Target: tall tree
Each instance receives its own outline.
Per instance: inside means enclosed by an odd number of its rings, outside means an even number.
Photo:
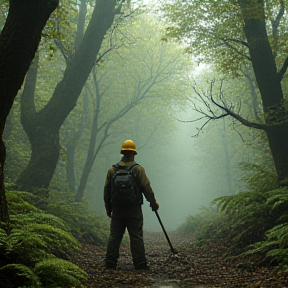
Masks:
[[[14,0],[10,0],[8,16],[0,36],[0,222],[8,222],[9,218],[6,200],[4,182],[4,176],[3,172],[6,155],[5,150],[5,146],[2,139],[3,132],[5,127],[6,119],[13,104],[14,99],[23,82],[26,73],[35,54],[41,38],[41,33],[50,15],[56,8],[58,4],[58,0],[30,0],[24,1]]]
[[[59,130],[66,118],[75,106],[84,85],[94,65],[102,43],[107,31],[111,26],[115,16],[121,11],[121,4],[117,5],[117,0],[96,0],[96,4],[81,43],[77,42],[77,48],[74,54],[67,58],[67,66],[64,73],[63,78],[57,85],[50,100],[40,111],[35,111],[34,94],[27,94],[22,96],[22,124],[30,140],[32,152],[30,160],[26,168],[19,177],[17,183],[21,189],[31,190],[33,187],[48,188],[51,179],[55,170],[58,161],[60,148],[59,141]]]
[[[287,3],[283,1],[246,0],[228,1],[190,1],[185,5],[181,5],[181,1],[176,1],[171,5],[166,6],[166,14],[175,25],[168,28],[168,34],[188,42],[188,50],[209,61],[216,64],[222,71],[231,72],[238,76],[245,66],[252,65],[260,95],[264,114],[264,122],[251,122],[226,107],[214,102],[228,114],[247,126],[265,131],[274,163],[279,179],[280,185],[288,185],[288,117],[281,82],[288,66],[288,56],[286,51],[288,43],[285,36],[287,32],[284,27],[287,11]],[[197,52],[194,48],[203,48]],[[193,46],[196,41],[200,43]]]
[[[117,52],[120,56],[110,54],[109,58],[104,66],[98,67],[99,73],[93,73],[93,88],[91,89],[94,93],[95,100],[91,126],[91,131],[88,150],[86,158],[75,197],[76,201],[81,201],[84,195],[90,173],[100,150],[107,144],[107,140],[111,141],[111,135],[115,125],[137,106],[142,105],[142,112],[144,115],[145,105],[158,105],[167,111],[169,110],[172,102],[177,107],[175,99],[175,89],[182,90],[183,94],[180,98],[185,99],[185,92],[176,85],[180,84],[180,80],[183,85],[188,78],[186,72],[191,67],[188,59],[181,54],[179,48],[170,43],[161,43],[160,40],[161,27],[156,28],[150,24],[147,18],[139,16],[137,19],[132,19],[133,23],[128,30],[130,36],[123,44],[124,47],[118,49]],[[137,118],[133,118],[132,123],[126,119],[124,120],[126,124],[124,130],[135,129],[132,125],[126,123],[137,125]],[[148,138],[143,142],[149,142],[150,137],[146,130],[145,136]],[[147,113],[147,118],[152,116]],[[131,44],[133,48],[131,52]],[[118,79],[113,81],[110,79]],[[142,36],[140,39],[138,35]],[[159,112],[158,116],[161,117]]]

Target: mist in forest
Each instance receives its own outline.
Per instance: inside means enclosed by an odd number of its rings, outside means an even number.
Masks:
[[[217,197],[235,193],[235,163],[244,158],[232,159],[231,147],[236,147],[235,135],[228,132],[226,120],[224,118],[200,130],[203,122],[189,122],[199,117],[187,100],[193,93],[191,78],[196,68],[190,57],[182,53],[182,47],[172,42],[161,42],[164,31],[162,25],[148,15],[139,15],[138,20],[132,19],[120,28],[129,35],[131,43],[123,46],[120,39],[116,38],[120,48],[105,54],[110,42],[104,42],[101,52],[105,57],[89,72],[86,80],[79,84],[71,73],[70,86],[77,85],[82,93],[76,93],[72,101],[70,92],[66,88],[62,69],[65,62],[60,51],[56,50],[51,61],[47,62],[44,50],[39,52],[39,65],[31,66],[31,74],[37,67],[37,76],[40,84],[28,77],[23,88],[33,86],[41,97],[36,97],[31,105],[28,95],[19,93],[22,103],[34,106],[41,111],[51,102],[55,106],[43,124],[40,119],[31,122],[27,120],[40,116],[34,109],[22,109],[30,112],[20,116],[28,118],[22,123],[37,125],[25,130],[19,120],[19,112],[17,106],[10,115],[5,137],[12,145],[7,145],[7,178],[11,183],[15,183],[24,190],[35,186],[46,187],[63,192],[67,190],[75,195],[75,201],[88,203],[89,209],[105,214],[103,196],[103,191],[107,170],[121,159],[120,150],[121,144],[128,139],[135,141],[139,152],[135,160],[144,167],[160,206],[159,214],[167,230],[173,230],[183,223],[187,216],[197,214],[202,207],[209,207],[212,200]],[[59,141],[56,133],[47,133],[44,123],[48,123],[53,131],[51,119],[55,120],[53,111],[58,111],[64,123],[58,124],[60,137],[59,151],[49,151],[45,145],[41,146],[42,153],[34,159],[32,167],[28,165],[30,156],[34,154],[27,147],[36,148],[29,142],[35,136],[40,138],[31,143],[41,143],[45,134],[48,142]],[[160,230],[160,226],[147,201],[144,201],[144,228],[148,230]],[[67,111],[59,108],[53,97],[63,98],[64,107],[68,100],[74,103]],[[60,78],[65,92],[54,91],[55,84]],[[37,172],[47,169],[46,158],[51,160],[48,176]],[[34,135],[33,130],[42,129],[43,134]],[[26,151],[19,155],[14,151]],[[24,130],[33,133],[27,136]],[[82,65],[81,56],[77,61]],[[198,137],[192,137],[199,132]]]
[[[162,139],[157,137],[157,133],[143,149],[138,150],[138,155],[135,156],[135,161],[143,166],[150,181],[157,200],[160,205],[159,214],[166,230],[174,230],[181,225],[187,216],[198,214],[200,209],[211,206],[211,201],[217,197],[232,194],[227,185],[226,171],[220,166],[216,156],[220,157],[220,162],[225,159],[223,155],[215,155],[220,152],[212,149],[216,140],[213,136],[203,132],[197,137],[193,137],[197,132],[197,127],[202,125],[199,123],[184,123],[175,119],[192,120],[198,116],[187,107],[186,111],[179,112],[174,119],[176,129],[172,131]],[[90,185],[89,191],[91,208],[104,212],[104,207],[102,194],[107,170],[121,159],[120,150],[122,142],[117,145],[113,145],[113,149],[109,147],[111,154],[111,164],[107,163],[107,168],[97,172],[97,179],[102,178],[98,183],[97,193]],[[154,212],[152,212],[148,202],[144,199],[143,209],[144,219],[144,230],[160,231],[161,227]],[[200,145],[203,141],[207,143],[207,148]],[[129,134],[123,141],[131,138]],[[218,176],[215,171],[219,172]]]

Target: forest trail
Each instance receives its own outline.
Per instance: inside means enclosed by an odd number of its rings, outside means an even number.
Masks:
[[[144,239],[147,258],[149,262],[150,271],[135,271],[133,267],[131,257],[128,240],[124,241],[121,247],[118,268],[116,271],[112,270],[106,270],[104,266],[105,247],[84,244],[82,250],[77,252],[73,257],[72,261],[83,269],[88,273],[89,279],[86,287],[101,288],[130,288],[134,287],[155,288],[237,288],[241,287],[254,288],[281,288],[288,287],[288,274],[272,268],[252,268],[248,270],[241,269],[239,263],[231,260],[223,259],[224,244],[220,245],[213,244],[208,247],[202,247],[192,248],[193,238],[176,236],[175,233],[168,233],[171,238],[171,242],[178,253],[172,254],[169,246],[163,233],[153,232],[144,232]]]

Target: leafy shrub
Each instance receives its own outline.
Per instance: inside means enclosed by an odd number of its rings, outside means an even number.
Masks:
[[[41,285],[38,277],[31,268],[21,264],[8,264],[3,267],[0,268],[0,272],[4,273],[6,277],[5,277],[7,282],[10,283],[14,283],[12,284],[16,287],[33,287],[37,288],[38,287],[42,287],[39,285]]]
[[[61,197],[61,193],[59,196],[59,191],[56,191],[57,196],[53,195],[53,191],[47,211],[52,214],[64,220],[71,228],[71,233],[80,241],[91,244],[97,245],[101,245],[107,242],[108,237],[109,225],[108,221],[103,216],[98,213],[94,212],[88,210],[87,204],[83,203],[78,203],[74,202],[74,197],[67,195],[67,197]]]
[[[270,264],[274,264],[283,266],[284,270],[288,272],[288,209],[288,188],[286,187],[271,191],[270,196],[267,200],[267,204],[271,207],[271,218],[276,219],[275,225],[265,233],[265,238],[261,241],[257,242],[250,246],[248,251],[244,255],[257,255],[261,262],[269,262]]]
[[[225,241],[229,242],[229,246],[227,250],[227,255],[232,255],[253,256],[253,259],[259,263],[266,263],[280,265],[288,272],[288,187],[279,187],[276,173],[257,165],[245,164],[241,163],[242,167],[245,173],[246,191],[235,195],[220,197],[214,200],[212,204],[217,205],[218,210],[217,214],[213,209],[203,211],[197,215],[188,217],[184,223],[178,228],[180,233],[197,232],[197,243],[199,244],[211,241]]]
[[[242,171],[242,181],[245,182],[246,187],[248,191],[263,192],[265,192],[273,190],[279,187],[278,178],[276,173],[275,170],[270,169],[270,167],[263,167],[263,166],[251,163],[245,163],[243,162],[239,164],[239,165]]]
[[[50,258],[52,259],[47,259],[40,262],[36,264],[34,270],[36,274],[39,278],[42,284],[46,287],[53,287],[57,286],[64,287],[85,287],[80,280],[84,281],[88,279],[86,273],[77,266],[70,262],[61,259],[55,258]]]
[[[33,205],[29,203],[33,202],[28,202],[27,198],[28,199],[30,200],[34,198],[33,194],[32,194],[28,192],[10,191],[6,193],[6,195],[9,212],[10,215],[23,214],[28,213],[34,211],[38,211],[38,209]]]
[[[10,215],[11,223],[11,230],[9,234],[0,228],[0,279],[4,279],[17,287],[56,287],[65,283],[64,287],[83,287],[81,281],[87,279],[86,273],[74,264],[56,257],[56,256],[69,258],[69,254],[75,250],[80,248],[80,243],[71,235],[69,225],[59,218],[55,216],[43,212],[27,202],[19,195],[29,196],[29,194],[23,193],[7,192],[7,199],[9,199],[9,211],[14,213]],[[49,280],[45,279],[45,275],[50,277]],[[54,278],[47,274],[52,273]]]
[[[186,218],[184,222],[177,230],[178,233],[182,235],[193,234],[205,234],[209,239],[212,238],[219,226],[215,224],[217,223],[216,222],[220,221],[221,216],[220,216],[215,208],[211,207],[212,208],[207,208],[203,207],[198,214],[194,215],[196,216],[191,215]]]

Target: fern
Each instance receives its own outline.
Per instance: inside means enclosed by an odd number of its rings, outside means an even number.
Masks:
[[[269,192],[267,199],[267,203],[271,208],[271,213],[275,219],[278,223],[283,223],[288,222],[288,212],[287,214],[288,208],[288,187],[283,187],[285,188],[280,188]]]
[[[27,195],[29,195],[32,197],[30,193],[10,191],[7,193],[6,194],[9,212],[12,215],[22,214],[29,213],[34,211],[38,211],[38,209],[36,207],[29,203],[21,197],[25,195],[29,198]]]
[[[273,249],[267,252],[266,256],[272,259],[271,262],[281,263],[282,265],[284,264],[288,264],[288,249],[282,249],[278,248],[280,249]]]
[[[7,282],[12,283],[16,287],[45,287],[83,287],[81,281],[87,280],[87,275],[77,266],[67,261],[55,257],[57,256],[67,258],[71,252],[80,248],[80,244],[73,236],[70,232],[70,227],[66,222],[57,216],[45,213],[26,201],[22,197],[29,199],[30,193],[9,191],[7,194],[9,199],[9,208],[11,224],[12,228],[8,236],[4,230],[0,228],[0,257],[1,261],[0,278]],[[44,279],[48,276],[49,281]]]
[[[6,250],[10,252],[14,249],[14,253],[20,253],[20,257],[23,262],[23,257],[30,261],[38,261],[45,253],[57,255],[62,257],[66,257],[73,251],[80,248],[80,244],[69,232],[69,226],[61,219],[53,215],[35,212],[27,214],[10,215],[11,223],[13,228],[8,238],[9,244]],[[37,248],[34,253],[30,252],[34,248]]]
[[[261,165],[259,165],[251,163],[243,163],[243,162],[239,164],[239,166],[242,171],[242,179],[245,183],[248,191],[263,192],[261,193],[273,190],[279,187],[278,177],[276,172],[268,167],[264,167]]]
[[[268,240],[269,241],[273,239],[276,239],[278,243],[280,248],[288,248],[288,223],[284,223],[286,224],[281,224],[274,227],[268,231],[267,231],[266,235]]]
[[[41,234],[36,234],[29,231],[25,229],[12,229],[11,233],[7,238],[5,249],[5,254],[10,258],[14,259],[15,263],[22,263],[28,265],[34,265],[38,261],[42,260],[45,256],[48,249],[46,242],[42,238]]]
[[[9,282],[14,284],[13,288],[14,287],[29,287],[34,288],[41,287],[40,282],[38,277],[32,269],[24,265],[20,264],[8,264],[0,268],[0,272],[4,273],[6,277],[6,278]]]
[[[66,231],[70,231],[70,228],[67,223],[66,224],[63,220],[56,216],[42,212],[31,212],[27,214],[15,215],[11,215],[10,220],[12,225],[17,228],[22,227],[24,226],[22,225],[27,225],[28,223],[47,224],[51,225],[52,226]]]
[[[67,257],[69,253],[80,248],[81,247],[78,241],[68,232],[48,224],[40,224],[34,223],[36,224],[30,224],[25,226],[25,229],[31,233],[35,234],[42,235],[42,238],[45,242],[49,248],[49,250],[52,254],[63,257]]]
[[[7,236],[7,232],[3,229],[0,228],[0,248],[3,246],[6,241]]]
[[[241,192],[238,194],[229,196],[225,196],[217,198],[212,201],[212,204],[216,204],[218,207],[220,213],[229,214],[236,214],[243,213],[243,209],[247,208],[245,207],[250,207],[257,203],[266,203],[266,199],[265,194],[262,193],[264,192],[260,192],[256,191],[258,192]]]
[[[53,259],[48,259],[43,261],[36,264],[34,270],[36,274],[39,278],[42,283],[45,287],[53,287],[57,286],[64,287],[86,287],[80,281],[87,281],[87,274],[81,269],[77,266],[70,262],[61,259],[55,258],[51,258]]]
[[[48,212],[52,214],[57,216],[65,221],[71,228],[71,233],[79,240],[88,243],[97,245],[106,243],[108,238],[109,224],[107,220],[103,218],[100,214],[88,210],[87,205],[82,203],[68,202],[61,201],[63,202],[50,203],[48,207]],[[55,200],[55,196],[51,198]]]
[[[202,232],[206,230],[211,230],[210,228],[214,226],[217,227],[217,225],[214,225],[220,216],[217,212],[216,209],[210,208],[206,208],[202,207],[199,213],[195,215],[196,216],[191,215],[186,218],[184,222],[177,230],[181,235],[185,235],[189,234]]]
[[[280,188],[277,179],[276,173],[258,165],[242,164],[242,168],[246,175],[244,178],[248,190],[235,195],[220,197],[211,202],[217,206],[219,214],[206,223],[202,214],[202,223],[205,223],[204,227],[196,240],[201,243],[204,239],[208,240],[229,241],[230,244],[226,254],[242,256],[251,256],[251,261],[255,263],[266,263],[280,265],[288,271],[288,187]],[[186,229],[190,226],[190,230],[197,228],[199,219],[191,216],[181,227]],[[206,231],[213,231],[210,234]],[[243,253],[243,249],[247,250]]]

